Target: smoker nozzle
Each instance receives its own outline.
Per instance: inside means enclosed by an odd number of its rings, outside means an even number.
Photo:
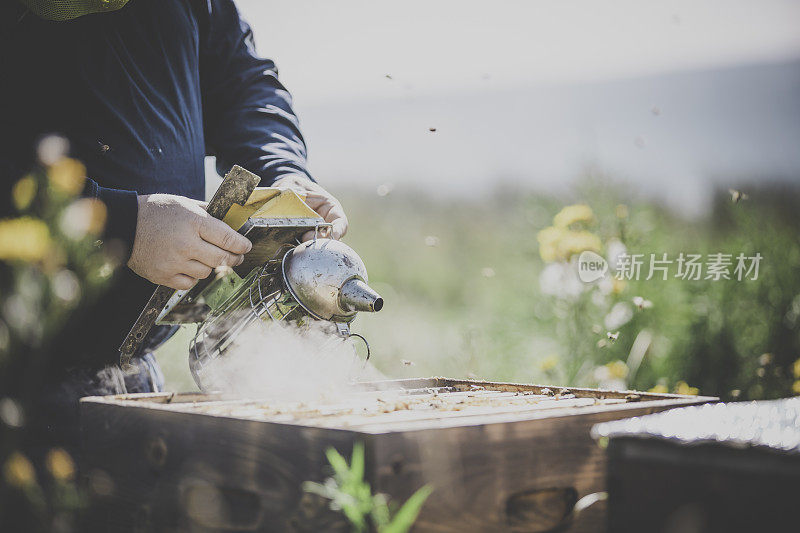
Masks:
[[[346,282],[341,288],[339,299],[339,304],[342,309],[348,311],[357,311],[376,312],[381,310],[383,306],[383,298],[363,281],[357,278],[353,278]]]

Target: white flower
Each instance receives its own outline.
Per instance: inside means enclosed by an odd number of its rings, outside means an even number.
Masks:
[[[566,299],[574,299],[578,297],[587,286],[579,280],[575,268],[570,264],[563,262],[555,262],[547,265],[542,271],[539,279],[542,293]]]
[[[619,257],[623,255],[627,254],[627,248],[623,243],[617,240],[612,240],[607,243],[607,259],[612,273],[616,271]]]
[[[597,282],[597,286],[601,295],[605,296],[611,294],[614,288],[614,284],[612,276],[606,276]]]
[[[630,306],[622,302],[617,302],[612,308],[609,313],[605,316],[604,323],[607,329],[612,330],[616,330],[631,320],[633,316],[633,312]]]

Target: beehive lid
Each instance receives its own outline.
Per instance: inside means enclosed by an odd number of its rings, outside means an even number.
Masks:
[[[691,446],[699,444],[716,444],[734,448],[761,448],[792,455],[800,455],[800,397],[782,400],[730,403],[720,403],[682,408],[656,414],[599,424],[593,428],[592,435],[596,438],[611,438],[624,437],[668,441],[681,446]]]
[[[717,400],[707,397],[533,385],[441,378],[423,378],[419,379],[393,380],[354,384],[352,392],[305,401],[288,400],[227,398],[221,395],[160,393],[89,398],[83,400],[211,416],[334,429],[345,429],[365,433],[376,433],[509,422],[622,410],[647,406],[662,408],[697,404]]]

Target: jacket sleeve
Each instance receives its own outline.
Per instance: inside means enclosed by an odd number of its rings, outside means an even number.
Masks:
[[[208,18],[200,21],[200,74],[204,114],[204,131],[208,153],[217,157],[217,169],[223,175],[234,164],[238,164],[260,176],[264,187],[286,174],[301,174],[313,179],[306,169],[306,146],[300,130],[298,120],[292,108],[291,96],[278,80],[277,68],[271,60],[260,58],[255,51],[252,32],[248,24],[241,19],[233,0],[207,0]]]
[[[117,241],[124,246],[124,259],[129,258],[132,251],[135,238],[138,214],[138,194],[134,191],[109,188],[100,186],[94,180],[87,178],[82,196],[100,199],[106,205],[108,214],[103,236],[104,241]]]

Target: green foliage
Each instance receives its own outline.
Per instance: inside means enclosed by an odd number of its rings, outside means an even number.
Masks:
[[[369,484],[364,480],[365,462],[363,443],[359,442],[354,445],[350,465],[340,453],[333,448],[326,449],[326,456],[333,471],[333,476],[327,479],[322,484],[314,482],[304,482],[303,489],[307,492],[316,494],[330,500],[330,508],[343,514],[350,523],[354,532],[364,532],[373,528],[380,533],[406,533],[414,523],[422,507],[432,490],[430,486],[425,486],[416,491],[396,512],[392,513],[387,496],[379,493],[373,494]]]
[[[616,384],[638,389],[691,391],[686,382],[700,389],[701,393],[731,398],[768,398],[800,393],[792,366],[800,356],[800,208],[799,190],[741,186],[750,197],[734,204],[727,190],[719,190],[708,212],[692,218],[683,217],[650,200],[637,197],[633,188],[596,179],[584,182],[570,195],[557,197],[512,190],[498,190],[479,199],[461,198],[434,200],[411,191],[380,196],[356,191],[340,195],[352,224],[347,239],[368,265],[371,283],[385,297],[386,305],[378,315],[361,314],[354,327],[371,341],[374,363],[389,377],[440,375],[567,385],[603,386],[616,376]],[[606,246],[615,239],[624,243],[629,253],[667,253],[674,259],[680,252],[750,254],[758,252],[764,257],[757,281],[656,279],[629,282],[602,296],[588,290],[572,300],[545,293],[539,279],[547,264],[541,259],[537,233],[553,223],[553,218],[566,204],[589,204],[596,218],[589,228]],[[616,328],[606,328],[606,318],[617,303],[632,312],[630,320]],[[640,344],[649,338],[641,364],[628,367],[634,342],[641,333]],[[637,296],[653,304],[640,310],[633,300]],[[609,331],[620,335],[614,342],[604,342]]]

